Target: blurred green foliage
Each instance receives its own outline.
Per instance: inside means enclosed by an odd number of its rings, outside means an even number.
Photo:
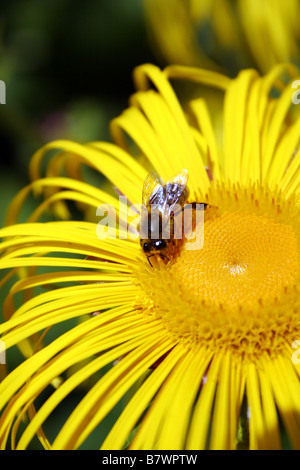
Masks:
[[[19,188],[26,180],[28,163],[31,155],[43,143],[59,138],[72,139],[82,142],[109,138],[109,121],[126,107],[129,95],[133,92],[132,71],[136,65],[153,60],[148,43],[144,21],[142,0],[89,0],[85,2],[78,0],[11,0],[0,4],[0,79],[6,83],[6,105],[0,105],[0,134],[1,152],[0,167],[1,173],[0,182],[12,175],[15,183]],[[1,183],[1,200],[8,198]],[[1,206],[1,217],[4,210]]]

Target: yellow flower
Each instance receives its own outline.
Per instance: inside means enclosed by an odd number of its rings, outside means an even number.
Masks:
[[[1,269],[9,269],[3,282],[15,274],[19,275],[4,304],[5,323],[0,326],[1,339],[8,349],[17,343],[27,358],[0,383],[0,444],[5,449],[10,431],[13,448],[25,449],[36,434],[47,449],[74,449],[80,446],[127,392],[127,404],[103,442],[99,441],[102,449],[205,449],[231,449],[247,445],[245,438],[248,431],[250,449],[281,449],[280,427],[282,423],[294,448],[300,449],[300,368],[295,347],[300,339],[300,178],[299,169],[300,105],[296,105],[294,85],[298,72],[293,65],[279,65],[262,78],[255,70],[245,70],[232,80],[215,72],[172,66],[162,71],[149,64],[135,69],[136,93],[132,96],[129,108],[110,124],[114,143],[96,142],[84,145],[66,141],[49,143],[34,155],[30,167],[32,182],[12,202],[7,219],[8,226],[1,230]],[[189,202],[209,203],[215,209],[205,215],[203,248],[196,251],[184,249],[166,264],[158,260],[154,268],[149,265],[137,239],[126,238],[126,225],[121,224],[130,209],[113,196],[83,181],[82,167],[89,167],[106,176],[131,203],[141,203],[143,183],[150,169],[155,169],[165,182],[185,168],[189,174]],[[215,125],[203,94],[189,102],[184,112],[171,84],[180,80],[216,89],[224,96],[222,133]],[[119,219],[116,238],[98,239],[97,222],[70,220],[71,200],[86,214],[106,202],[116,209]],[[48,418],[70,393],[100,371],[103,376],[98,377],[51,442],[44,432]],[[44,199],[26,223],[16,224],[23,201],[31,191],[44,195]],[[82,319],[51,341],[47,339],[51,327],[75,318]],[[67,220],[38,222],[50,207]],[[51,158],[43,179],[41,173],[44,157],[56,149],[61,151]],[[148,164],[142,165],[134,157],[141,154]],[[21,306],[16,307],[16,299],[21,297]],[[42,396],[38,409],[33,404]],[[21,422],[24,430],[16,437]],[[42,292],[42,285],[52,288]]]
[[[185,65],[224,69],[234,73],[244,67],[255,66],[265,73],[273,66],[282,62],[293,61],[299,65],[300,59],[300,32],[299,28],[300,0],[261,0],[257,1],[249,0],[145,0],[145,15],[155,50],[167,62]]]

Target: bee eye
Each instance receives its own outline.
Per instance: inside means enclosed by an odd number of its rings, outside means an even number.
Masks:
[[[143,251],[146,253],[151,251],[151,245],[148,243],[144,243],[143,246]]]
[[[164,240],[158,240],[156,241],[155,241],[154,245],[155,249],[159,250],[164,249],[167,247],[166,241]]]

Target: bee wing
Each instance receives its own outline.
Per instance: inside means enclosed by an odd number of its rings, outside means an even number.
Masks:
[[[186,201],[189,195],[189,191],[187,187],[188,176],[188,171],[184,169],[177,175],[173,178],[166,182],[165,187],[166,196],[165,201],[169,206],[173,206],[177,204],[182,206]]]
[[[153,171],[154,172],[149,173],[146,178],[144,182],[142,193],[142,205],[147,206],[150,196],[152,196],[157,192],[160,187],[161,189],[161,182],[157,174]]]
[[[184,169],[174,177],[167,181],[166,184],[172,184],[176,183],[181,184],[184,186],[187,184],[189,176],[188,171],[185,169]]]

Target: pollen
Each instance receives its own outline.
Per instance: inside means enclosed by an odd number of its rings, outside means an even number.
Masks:
[[[207,196],[213,199],[219,209],[211,216],[206,213],[204,223],[203,243],[200,249],[182,249],[181,253],[166,266],[161,262],[152,269],[143,265],[147,272],[140,276],[147,298],[152,299],[147,310],[160,319],[170,334],[190,344],[205,344],[213,350],[217,348],[231,349],[234,353],[254,359],[260,357],[263,352],[276,355],[300,332],[299,314],[300,310],[299,282],[300,252],[299,209],[291,202],[281,195],[254,189],[233,191],[219,188]]]

